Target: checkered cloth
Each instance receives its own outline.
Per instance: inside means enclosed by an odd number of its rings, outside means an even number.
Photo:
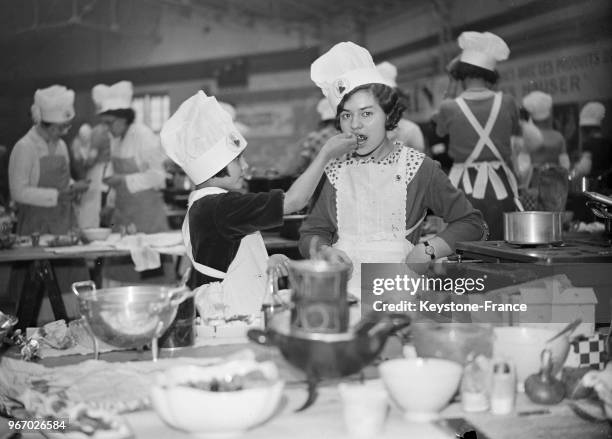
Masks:
[[[598,370],[603,370],[606,362],[605,341],[605,336],[599,333],[589,337],[583,336],[578,337],[571,342],[570,351],[565,366],[568,367],[586,367]]]

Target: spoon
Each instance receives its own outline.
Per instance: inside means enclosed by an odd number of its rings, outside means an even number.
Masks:
[[[566,333],[570,332],[570,333],[582,322],[582,318],[578,318],[564,327],[561,331],[546,341],[546,343],[549,343],[553,341]]]

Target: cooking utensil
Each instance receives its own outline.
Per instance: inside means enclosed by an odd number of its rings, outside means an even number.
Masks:
[[[259,344],[278,347],[286,360],[306,374],[308,385],[308,399],[298,411],[306,409],[317,399],[316,386],[321,379],[344,377],[359,372],[362,368],[371,363],[382,350],[389,336],[410,325],[410,318],[403,314],[386,314],[372,313],[363,318],[353,329],[343,333],[318,333],[295,329],[290,326],[290,316],[288,311],[274,315],[267,330],[253,329],[248,331],[247,336],[251,341]]]
[[[158,356],[157,338],[166,330],[173,320],[176,314],[178,305],[194,295],[195,291],[191,291],[183,287],[175,288],[160,286],[135,286],[101,289],[97,289],[93,281],[72,283],[72,290],[78,298],[80,312],[92,337],[94,348],[94,358],[98,359],[99,355],[97,338],[113,346],[125,348],[139,348],[151,342],[153,362],[157,360]]]
[[[324,333],[342,333],[348,329],[349,317],[349,307],[347,299],[347,284],[351,269],[350,265],[341,263],[332,263],[322,260],[311,260],[289,261],[289,276],[292,293],[291,325],[293,329]]]
[[[565,396],[565,388],[564,384],[553,376],[552,370],[553,368],[551,351],[548,349],[543,349],[541,357],[541,368],[539,373],[531,375],[526,379],[524,384],[526,393],[530,400],[538,404],[542,404],[551,405],[559,403]]]
[[[553,341],[566,333],[571,333],[582,322],[582,318],[578,318],[564,327],[561,331],[546,341],[546,343],[549,343]]]
[[[562,229],[563,221],[563,212],[527,211],[521,212],[508,212],[504,213],[504,240],[510,244],[527,245],[553,244],[562,242],[563,238],[563,233]]]
[[[585,192],[584,194],[592,200],[586,202],[586,206],[589,207],[595,216],[604,220],[605,230],[608,236],[612,236],[612,198],[595,192]]]

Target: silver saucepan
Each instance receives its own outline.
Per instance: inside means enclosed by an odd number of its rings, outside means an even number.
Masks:
[[[563,212],[529,211],[511,212],[504,213],[504,240],[510,244],[525,245],[553,244],[562,242],[563,238],[562,226],[563,224]]]

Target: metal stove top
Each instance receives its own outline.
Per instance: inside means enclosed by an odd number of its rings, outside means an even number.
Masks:
[[[562,243],[553,245],[525,246],[510,244],[504,241],[484,241],[462,242],[457,243],[457,254],[464,259],[477,259],[489,262],[527,262],[544,264],[565,263],[587,263],[594,262],[603,263],[612,262],[612,246],[610,242],[604,239],[600,240],[584,239],[568,239]]]

